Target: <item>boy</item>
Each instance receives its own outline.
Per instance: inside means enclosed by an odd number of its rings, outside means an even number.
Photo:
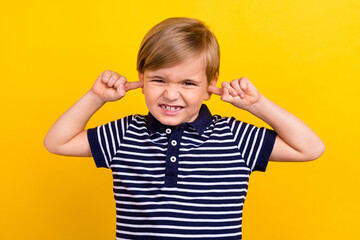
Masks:
[[[112,168],[117,216],[116,239],[241,239],[242,225],[242,210],[246,195],[249,177],[252,171],[265,171],[268,161],[305,161],[317,159],[324,152],[324,145],[315,133],[304,123],[260,94],[248,79],[244,78],[222,83],[222,88],[216,88],[219,71],[219,48],[215,36],[201,21],[187,18],[169,18],[158,24],[147,33],[142,41],[138,56],[137,68],[139,75],[139,82],[127,82],[126,78],[110,70],[104,72],[99,76],[90,90],[58,119],[49,131],[44,142],[47,149],[55,154],[77,156],[93,156],[97,167]],[[145,116],[139,115],[129,116],[92,129],[85,130],[85,125],[93,114],[106,102],[120,100],[129,90],[141,88],[150,114]],[[222,100],[231,104],[238,108],[246,110],[268,123],[274,130],[256,127],[229,117],[212,116],[203,101],[209,99],[212,93],[220,95]]]

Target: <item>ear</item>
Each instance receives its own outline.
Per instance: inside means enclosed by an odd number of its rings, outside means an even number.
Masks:
[[[144,73],[139,73],[141,72],[138,73],[139,81],[144,81]],[[144,95],[144,85],[142,88],[142,92]]]
[[[214,86],[215,88],[218,80],[218,77],[217,76],[215,77],[210,81],[209,86]],[[209,100],[211,96],[211,93],[207,91],[207,92],[204,98],[205,101]]]

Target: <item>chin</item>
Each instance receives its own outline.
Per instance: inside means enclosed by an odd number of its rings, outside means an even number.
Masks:
[[[178,120],[172,119],[158,119],[163,125],[172,126],[177,126],[181,124],[182,124],[182,122]]]

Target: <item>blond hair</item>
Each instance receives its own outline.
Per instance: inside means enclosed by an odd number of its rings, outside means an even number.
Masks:
[[[146,70],[155,70],[166,67],[171,67],[184,61],[189,58],[199,54],[204,54],[206,63],[206,74],[208,82],[218,76],[219,72],[220,52],[218,43],[214,34],[202,21],[190,18],[177,17],[166,19],[154,26],[145,36],[142,42],[138,53],[137,64],[137,71],[142,74]]]

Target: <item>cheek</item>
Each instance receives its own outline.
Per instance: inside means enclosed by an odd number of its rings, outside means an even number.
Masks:
[[[207,96],[208,92],[208,87],[201,87],[203,88],[199,89],[198,94],[199,97],[200,95],[202,99]]]
[[[189,103],[196,104],[202,103],[203,99],[204,101],[205,93],[200,89],[198,89],[194,91],[183,91],[182,94],[183,98]]]
[[[145,85],[142,90],[142,91],[144,95],[146,100],[149,101],[154,101],[160,97],[161,95],[161,88],[155,86]]]

